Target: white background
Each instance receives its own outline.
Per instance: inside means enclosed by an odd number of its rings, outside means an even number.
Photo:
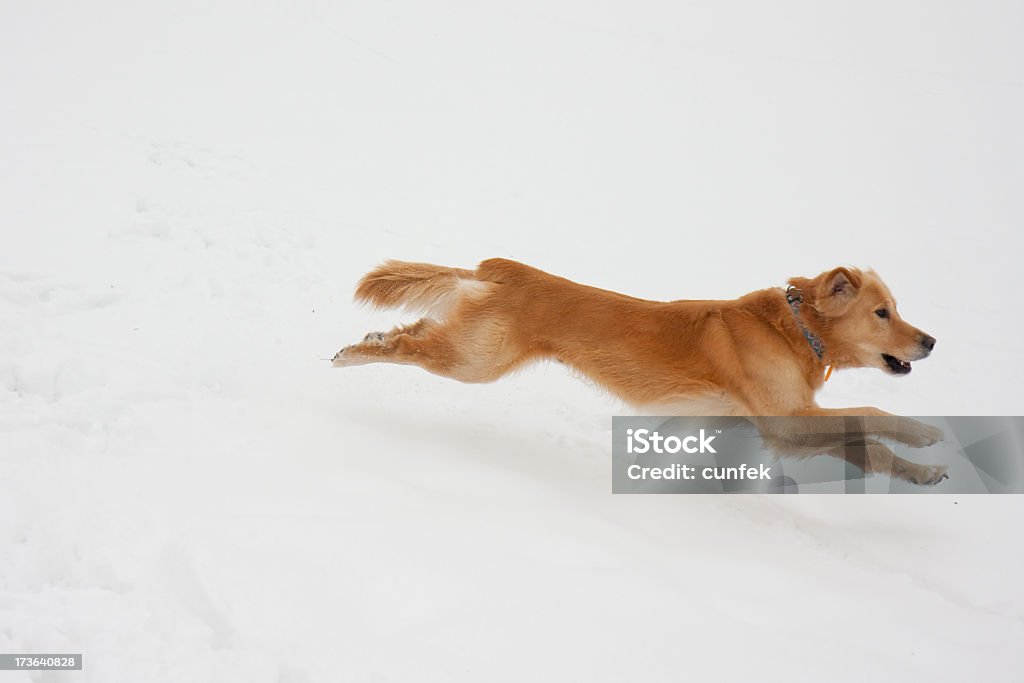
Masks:
[[[610,416],[623,406],[556,366],[536,366],[494,385],[468,386],[395,365],[333,370],[325,359],[363,334],[410,318],[358,309],[349,300],[357,277],[386,257],[469,267],[492,255],[514,258],[580,281],[649,298],[727,298],[844,264],[876,268],[896,292],[903,315],[939,339],[934,355],[900,380],[876,371],[839,372],[821,395],[823,405],[872,405],[907,414],[1022,414],[1019,237],[1024,210],[1024,10],[1019,2],[491,2],[237,3],[4,2],[0,11],[0,652],[85,652],[85,670],[79,674],[3,673],[2,681],[219,681],[302,683],[320,681],[1019,680],[1024,621],[1019,497],[704,497],[610,496]]]

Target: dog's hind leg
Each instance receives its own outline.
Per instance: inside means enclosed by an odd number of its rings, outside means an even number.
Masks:
[[[410,325],[400,326],[386,332],[371,332],[365,335],[362,341],[342,348],[332,359],[333,367],[346,367],[378,362],[406,364],[419,364],[430,363],[443,365],[451,350],[446,342],[442,324],[429,318],[424,318]]]
[[[426,317],[410,325],[397,327],[388,332],[370,332],[361,342],[343,348],[333,358],[333,367],[345,367],[379,362],[420,366],[432,373],[465,382],[487,382],[496,379],[510,370],[518,361],[504,346],[502,334],[485,320],[477,320],[470,323],[440,322]]]

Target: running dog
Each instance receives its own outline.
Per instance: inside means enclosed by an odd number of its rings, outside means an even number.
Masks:
[[[874,367],[897,377],[911,372],[911,362],[928,357],[937,340],[901,319],[890,291],[874,271],[840,267],[811,278],[792,277],[788,287],[759,290],[733,300],[656,302],[582,285],[511,260],[489,258],[473,270],[389,260],[360,280],[354,298],[378,308],[402,307],[428,314],[413,324],[367,335],[361,342],[341,349],[333,358],[334,368],[380,362],[415,365],[439,375],[465,382],[491,382],[535,359],[553,359],[565,363],[645,414],[738,416],[753,420],[772,449],[790,455],[827,454],[846,459],[867,473],[883,473],[918,484],[935,484],[947,477],[946,467],[916,464],[896,456],[879,438],[892,439],[916,448],[930,445],[944,438],[940,429],[870,407],[830,409],[817,406],[815,395],[832,369]]]

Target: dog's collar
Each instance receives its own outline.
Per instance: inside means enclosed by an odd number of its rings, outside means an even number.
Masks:
[[[803,294],[801,290],[793,286],[789,286],[786,290],[786,299],[792,310],[796,321],[805,338],[815,353],[820,362],[823,358],[825,353],[825,348],[821,339],[807,328],[801,320],[799,311],[801,302],[803,304]]]

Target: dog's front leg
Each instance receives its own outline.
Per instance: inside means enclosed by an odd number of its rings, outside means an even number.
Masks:
[[[831,449],[828,454],[845,460],[861,469],[866,473],[884,474],[920,485],[934,485],[947,478],[947,465],[924,465],[908,461],[898,456],[885,445],[869,439],[862,443],[849,443],[843,446]]]
[[[911,418],[894,415],[873,407],[861,407],[837,409],[815,407],[801,412],[802,415],[814,417],[863,417],[863,431],[867,434],[885,438],[890,438],[913,447],[921,447],[928,446],[943,440],[945,436],[943,430]]]
[[[828,455],[845,460],[867,473],[885,474],[921,485],[935,484],[947,477],[945,466],[924,465],[908,461],[896,455],[889,447],[866,435],[861,417],[851,421],[848,417],[801,416],[797,417],[757,417],[751,419],[758,427],[767,446],[779,456],[811,457],[819,455]]]

